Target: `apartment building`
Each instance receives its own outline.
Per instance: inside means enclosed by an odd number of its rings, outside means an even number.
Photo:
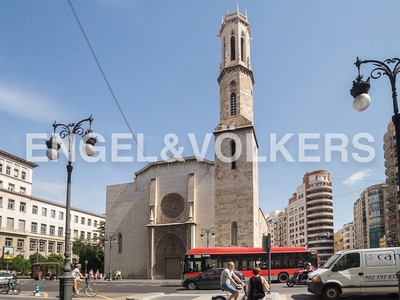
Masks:
[[[46,256],[52,253],[60,254],[64,254],[65,244],[65,205],[35,197],[31,195],[32,187],[33,169],[38,166],[21,158],[0,150],[0,245],[10,247],[14,250],[14,256],[21,255],[27,258],[34,253]],[[104,216],[73,208],[71,208],[71,239],[83,238],[88,239],[96,238],[98,234],[96,231],[101,221],[106,221]]]
[[[350,222],[346,224],[334,234],[334,252],[335,252],[352,249],[354,248],[354,227],[353,222]]]
[[[267,220],[270,225],[270,231],[273,232],[272,239],[272,245],[277,247],[288,246],[304,246],[317,250],[319,254],[319,258],[321,263],[325,262],[334,252],[333,231],[334,233],[333,208],[333,202],[332,185],[329,172],[322,170],[315,171],[306,173],[303,177],[303,183],[297,187],[296,191],[289,200],[288,205],[282,211],[269,214]]]
[[[388,189],[387,184],[376,184],[365,189],[360,195],[359,199],[357,199],[353,207],[354,223],[355,236],[354,247],[358,249],[363,248],[376,248],[380,247],[380,239],[385,236],[385,227],[389,228],[388,232],[390,232],[390,224],[398,222],[387,218],[392,215],[391,214],[390,210],[385,210],[385,199],[388,199],[387,193]]]
[[[386,185],[386,194],[385,209],[387,213],[386,218],[386,227],[387,225],[386,235],[387,239],[393,243],[397,244],[399,243],[400,221],[399,204],[397,195],[399,190],[399,181],[398,174],[396,177],[396,151],[395,128],[393,122],[388,123],[387,131],[383,137],[384,143],[383,147],[384,153],[385,164]]]

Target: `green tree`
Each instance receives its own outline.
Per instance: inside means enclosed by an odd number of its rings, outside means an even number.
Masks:
[[[99,233],[100,234],[96,237],[98,238],[96,239],[104,250],[105,244],[105,221],[100,221],[98,228],[98,229],[94,231]]]
[[[48,270],[52,273],[56,273],[60,271],[58,270],[61,270],[63,265],[64,259],[63,255],[59,254],[51,253],[47,258],[47,262],[59,262],[59,264],[51,264],[47,266]]]
[[[33,264],[37,262],[45,262],[47,261],[46,256],[45,258],[42,254],[38,253],[34,253],[29,256],[29,260],[31,264]]]
[[[23,256],[17,255],[19,256],[14,257],[12,264],[12,269],[17,272],[22,273],[20,274],[27,275],[31,271],[31,267],[32,265],[29,260],[26,260]]]
[[[79,255],[79,263],[82,264],[84,271],[88,271],[92,268],[95,272],[98,269],[103,270],[104,253],[104,249],[99,242],[92,240],[79,239],[74,241],[72,249],[73,253]],[[85,263],[86,259],[88,261],[87,270],[85,270],[86,266]]]

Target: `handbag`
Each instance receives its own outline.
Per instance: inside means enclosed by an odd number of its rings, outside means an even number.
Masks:
[[[270,287],[269,289],[268,284],[264,278],[262,280],[262,284],[264,293],[266,293],[270,292]]]

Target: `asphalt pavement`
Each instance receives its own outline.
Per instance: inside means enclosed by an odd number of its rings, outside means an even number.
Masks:
[[[160,292],[156,292],[135,294],[123,298],[119,297],[119,300],[195,300],[210,300],[214,297],[219,296],[223,296],[227,298],[225,292],[217,290],[208,290],[206,291],[191,291],[167,294]],[[52,300],[59,299],[58,291],[44,293],[46,292],[40,292],[38,296],[33,290],[27,290],[23,289],[19,295],[14,295],[10,292],[8,295],[2,294],[0,296],[0,300],[7,299],[39,299],[43,298]],[[166,285],[176,285],[178,281],[176,280],[138,280],[124,279],[121,283],[131,282],[134,284],[153,285],[157,285],[161,286]],[[274,293],[267,294],[265,298],[267,300],[283,300],[279,293]],[[114,299],[100,295],[97,296],[90,299]],[[90,298],[84,295],[77,297],[73,297],[74,300],[80,298],[85,299]],[[243,291],[241,291],[239,299],[242,299]]]

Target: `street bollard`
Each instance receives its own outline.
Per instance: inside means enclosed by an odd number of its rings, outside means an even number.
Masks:
[[[395,276],[396,275],[398,280],[399,294],[399,300],[400,300],[400,271],[396,272]]]
[[[36,284],[35,286],[35,290],[34,295],[36,296],[40,296],[39,284]]]

